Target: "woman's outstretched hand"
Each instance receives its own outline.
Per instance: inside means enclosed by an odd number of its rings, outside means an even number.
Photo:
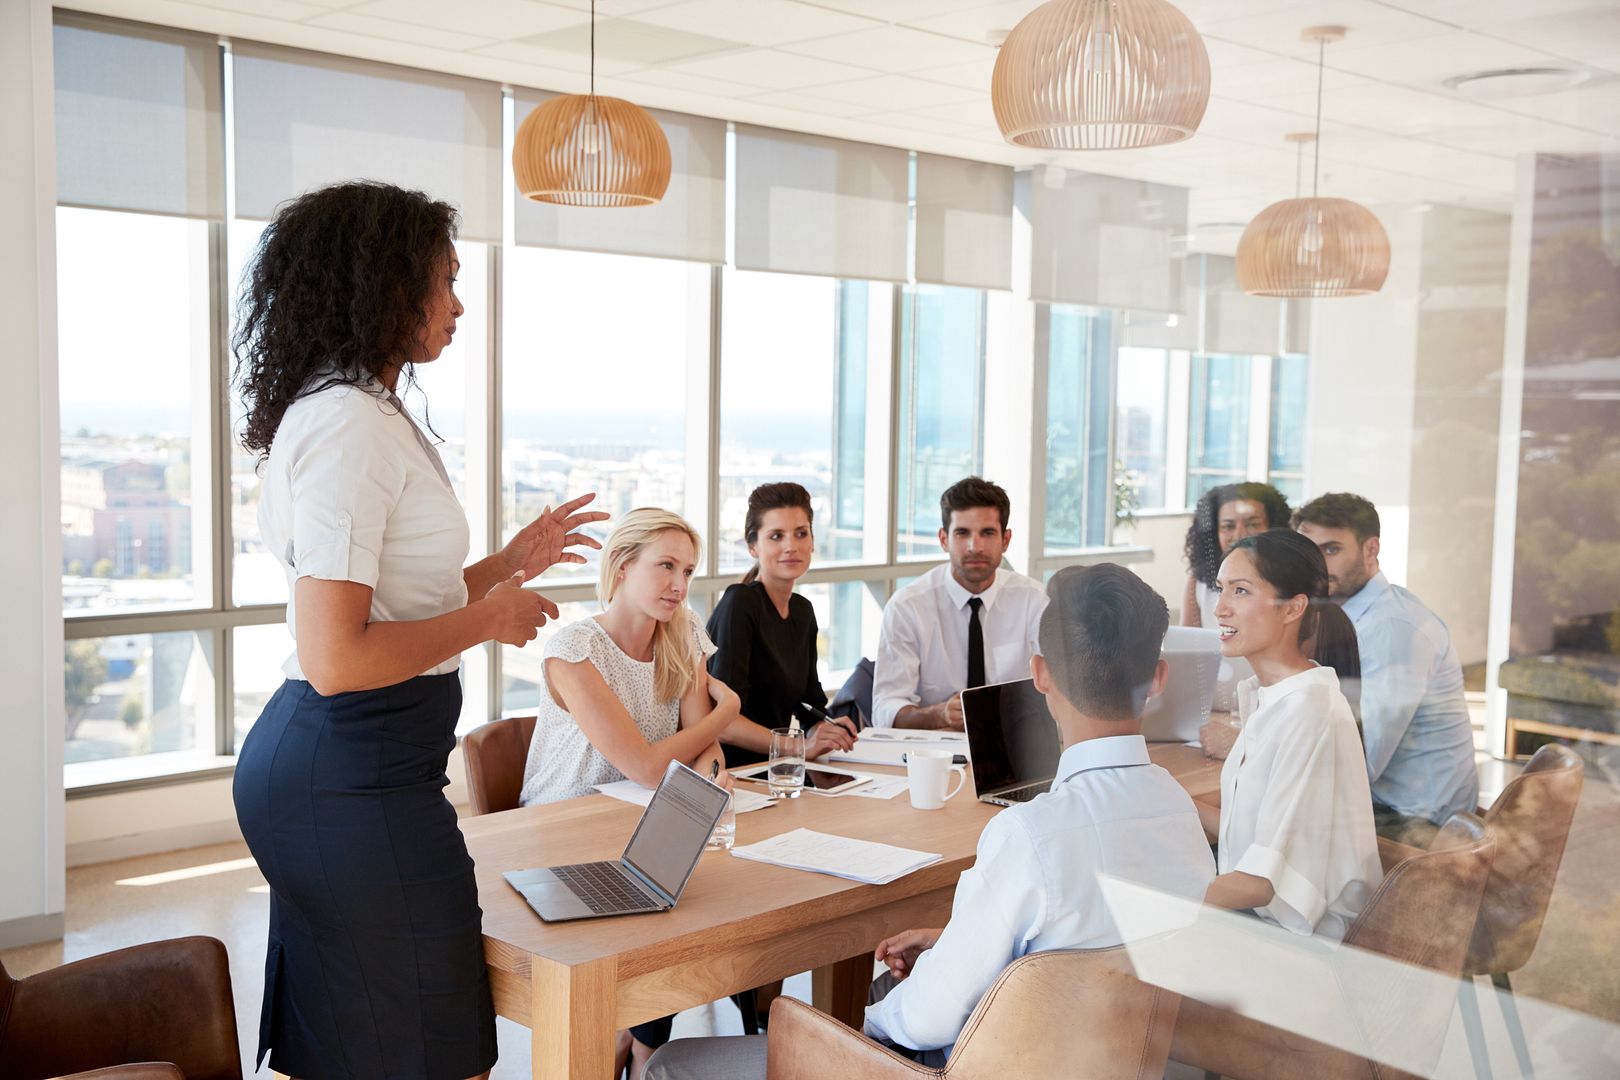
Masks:
[[[601,550],[600,542],[578,530],[587,525],[607,520],[610,515],[605,512],[579,512],[596,497],[592,492],[546,510],[517,533],[502,550],[502,558],[513,572],[523,572],[525,582],[533,579],[552,566],[561,563],[583,564],[586,560],[583,554],[567,549],[582,546]]]

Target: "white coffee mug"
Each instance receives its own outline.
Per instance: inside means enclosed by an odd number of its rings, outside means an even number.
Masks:
[[[928,810],[939,809],[960,790],[965,782],[965,770],[952,764],[953,755],[950,751],[930,748],[921,748],[907,751],[907,768],[909,795],[912,806],[917,809]],[[947,793],[947,777],[954,772],[957,778],[956,786]]]

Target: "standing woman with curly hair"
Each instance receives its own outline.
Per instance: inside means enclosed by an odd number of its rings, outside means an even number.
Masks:
[[[1180,615],[1182,626],[1215,628],[1213,609],[1219,594],[1216,579],[1221,562],[1236,542],[1248,536],[1271,529],[1288,527],[1291,512],[1286,499],[1273,485],[1257,482],[1245,482],[1214,487],[1199,497],[1184,543],[1184,553],[1189,569]]]
[[[258,1061],[269,1051],[273,1070],[308,1080],[325,1077],[459,1080],[488,1073],[497,1055],[472,863],[443,788],[460,705],[459,654],[488,640],[523,646],[558,609],[521,585],[557,562],[584,562],[569,546],[596,544],[573,530],[608,515],[579,511],[590,495],[545,512],[496,554],[468,566],[469,528],[437,452],[406,412],[395,391],[417,364],[433,362],[449,343],[463,309],[454,292],[456,211],[449,205],[384,183],[355,182],[315,190],[285,205],[265,231],[249,266],[234,344],[247,419],[242,445],[261,454],[260,528],[265,545],[282,560],[289,587],[287,623],[297,645],[277,691],[242,744],[234,781],[235,808],[246,840],[271,889],[269,939]]]

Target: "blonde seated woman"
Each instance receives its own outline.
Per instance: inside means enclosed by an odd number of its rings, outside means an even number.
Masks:
[[[537,721],[526,764],[521,804],[536,805],[591,794],[595,785],[628,778],[648,787],[656,786],[671,761],[679,761],[707,777],[718,768],[717,783],[730,787],[719,736],[740,714],[738,695],[706,672],[706,660],[716,649],[686,605],[688,586],[700,554],[700,540],[694,528],[680,516],[661,509],[643,508],[626,513],[603,547],[597,592],[603,613],[562,627],[544,646]],[[669,1017],[632,1028],[628,1047],[632,1080],[655,1048],[668,1038]]]

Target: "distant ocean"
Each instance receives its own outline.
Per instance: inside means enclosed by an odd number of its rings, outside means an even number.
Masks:
[[[510,438],[557,445],[612,444],[644,445],[679,451],[684,445],[682,414],[629,411],[580,410],[563,412],[511,411],[504,418],[504,434]],[[81,432],[114,437],[161,436],[190,436],[192,420],[189,411],[183,408],[95,406],[64,406],[61,419],[63,436],[71,437]],[[723,433],[724,443],[791,454],[828,449],[832,438],[832,417],[795,414],[759,414],[728,418]],[[428,419],[442,436],[452,437],[465,430],[461,411],[429,407]]]

